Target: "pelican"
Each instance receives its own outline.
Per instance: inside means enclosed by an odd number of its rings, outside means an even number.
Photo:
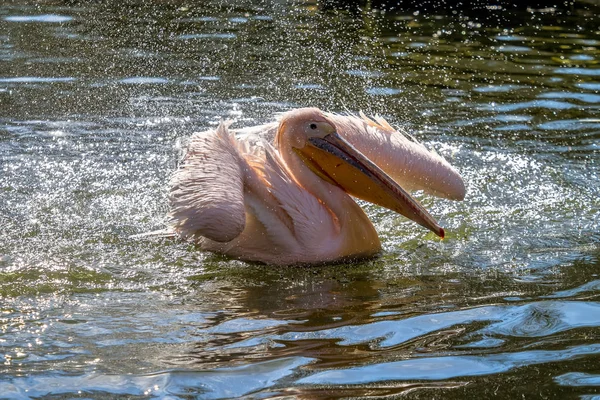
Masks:
[[[414,221],[443,238],[444,230],[420,203],[409,194],[408,190],[421,190],[429,194],[461,201],[465,194],[465,185],[458,172],[440,156],[390,126],[383,118],[327,113],[315,108],[304,108],[287,112],[276,122],[235,132],[230,130],[227,123],[221,123],[217,129],[193,134],[189,142],[187,152],[171,180],[169,222],[171,231],[181,238],[197,243],[201,249],[223,254],[233,258],[276,265],[311,264],[372,257],[381,251],[381,244],[374,226],[354,197],[388,208]]]

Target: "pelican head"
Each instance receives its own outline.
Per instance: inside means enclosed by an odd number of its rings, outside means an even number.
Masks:
[[[338,134],[335,123],[316,108],[309,108],[287,113],[280,123],[275,140],[275,146],[282,151],[292,151],[315,174],[324,181],[340,188],[347,193],[353,196],[387,208],[399,213],[432,231],[443,238],[444,231],[422,205],[381,169],[347,141]]]

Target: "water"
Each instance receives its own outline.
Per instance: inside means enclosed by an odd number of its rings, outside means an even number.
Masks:
[[[560,11],[438,10],[380,11],[370,8],[321,7],[311,2],[143,2],[52,2],[36,4],[18,0],[0,7],[0,398],[172,398],[281,397],[316,398],[404,396],[410,398],[598,398],[600,394],[600,67],[600,33],[597,12],[574,7]],[[130,240],[129,235],[161,228],[165,222],[167,183],[177,161],[177,140],[226,118],[239,127],[268,122],[274,113],[303,106],[381,114],[439,152],[461,171],[469,188],[465,202],[458,203],[418,196],[446,228],[447,239],[440,241],[420,227],[376,206],[365,205],[380,232],[384,249],[380,257],[362,263],[300,268],[277,268],[234,261],[200,251],[188,244],[163,240]]]

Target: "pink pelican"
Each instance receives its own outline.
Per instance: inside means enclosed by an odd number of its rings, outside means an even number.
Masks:
[[[449,199],[462,200],[465,194],[465,185],[458,172],[439,155],[394,129],[382,118],[369,119],[362,113],[358,116],[327,113],[315,108],[303,108],[283,114],[278,122],[238,131],[236,136],[224,122],[215,130],[197,133],[191,137],[186,155],[171,181],[169,222],[171,232],[182,238],[196,242],[203,249],[240,259],[278,265],[309,264],[370,257],[381,251],[381,244],[374,226],[360,206],[353,200],[353,196],[395,211],[414,221],[443,238],[444,231],[422,205],[406,191],[417,190]],[[274,137],[272,145],[266,140]]]

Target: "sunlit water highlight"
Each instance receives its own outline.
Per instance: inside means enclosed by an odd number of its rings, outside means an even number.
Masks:
[[[191,6],[172,1],[132,6],[120,2],[84,3],[76,7],[13,3],[0,9],[0,398],[144,397],[204,398],[297,396],[314,398],[403,396],[457,398],[519,397],[590,398],[600,395],[598,360],[600,349],[600,165],[599,30],[595,11],[542,12],[432,13],[325,10],[312,4],[246,2],[236,5],[215,1]],[[444,242],[388,211],[364,204],[381,235],[384,249],[379,258],[361,263],[305,268],[279,268],[251,265],[198,251],[192,245],[164,240],[130,240],[129,235],[161,228],[165,222],[167,183],[178,159],[178,143],[192,132],[231,118],[238,127],[268,122],[275,113],[302,106],[383,114],[392,124],[403,126],[458,167],[469,186],[466,201],[457,203],[417,195],[447,229]]]

